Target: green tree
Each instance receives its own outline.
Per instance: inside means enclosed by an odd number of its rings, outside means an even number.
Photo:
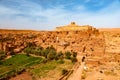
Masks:
[[[63,51],[59,51],[56,55],[55,60],[57,60],[61,59],[61,61],[64,57],[63,53],[61,52]]]
[[[72,63],[73,63],[77,62],[77,58],[76,57],[72,57],[71,59]]]
[[[66,59],[71,59],[71,54],[68,50],[66,53],[65,51],[65,55]]]
[[[53,46],[53,45],[49,46],[45,49],[52,50],[56,51],[56,50]]]
[[[53,50],[51,50],[47,56],[47,59],[50,60],[51,60],[55,59],[56,55],[56,52]]]
[[[38,50],[42,50],[45,49],[41,46],[38,46],[37,48]]]
[[[11,50],[10,53],[11,55],[15,55],[15,54],[14,50]]]
[[[35,43],[31,42],[27,42],[26,45],[27,43],[27,47],[32,47],[36,46]]]
[[[0,60],[3,60],[6,56],[6,52],[5,52],[1,50],[0,51]]]
[[[43,55],[46,59],[48,54],[49,54],[50,50],[48,49],[44,49],[42,53],[42,57]]]
[[[24,52],[27,53],[31,53],[31,48],[28,47],[24,49]]]

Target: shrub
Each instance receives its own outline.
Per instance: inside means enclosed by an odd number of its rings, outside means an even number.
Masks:
[[[2,60],[6,57],[6,53],[4,51],[0,50],[0,60]]]
[[[71,59],[71,54],[68,50],[67,52],[65,52],[66,59]]]
[[[36,49],[33,51],[35,55],[41,56],[41,51],[42,50]]]
[[[25,54],[28,56],[30,56],[30,54],[28,53]]]
[[[12,49],[10,52],[11,55],[15,55],[15,53]]]
[[[24,52],[27,53],[31,53],[31,48],[28,47],[24,49]]]
[[[36,46],[35,43],[29,42],[25,43],[27,44],[27,47],[35,47]]]
[[[56,52],[53,50],[51,50],[47,56],[47,59],[50,60],[51,60],[55,59],[56,55]]]
[[[61,51],[57,53],[55,59],[56,60],[63,59],[64,55],[63,55],[62,51]]]
[[[52,50],[56,51],[56,50],[53,46],[53,45],[49,46],[45,49]]]
[[[47,59],[44,59],[40,62],[44,63],[47,63]]]
[[[77,62],[77,58],[76,57],[72,57],[71,59],[72,63],[73,63]]]
[[[76,57],[77,56],[77,52],[73,52],[73,57]]]
[[[49,54],[49,50],[48,49],[44,49],[43,51],[42,49],[41,55],[45,57],[46,59],[48,54]]]
[[[0,51],[0,55],[5,54],[5,52],[1,50]]]
[[[63,69],[62,71],[62,75],[66,74],[68,71],[67,69]]]
[[[64,62],[64,60],[62,59],[58,61],[59,64],[63,64]]]

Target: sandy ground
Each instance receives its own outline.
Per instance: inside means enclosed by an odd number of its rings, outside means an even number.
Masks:
[[[32,78],[28,72],[23,72],[22,74],[18,75],[17,76],[10,79],[11,80],[32,80]]]
[[[101,31],[112,32],[120,32],[120,28],[99,28],[100,33]]]
[[[92,72],[92,74],[88,75],[86,79],[84,80],[120,80],[120,76],[114,76],[108,75],[106,76],[105,74],[98,72]]]

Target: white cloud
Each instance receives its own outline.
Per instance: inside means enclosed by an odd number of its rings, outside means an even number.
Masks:
[[[4,6],[0,6],[0,15],[6,15],[17,14],[21,12],[18,10],[14,10],[10,8]]]
[[[2,20],[0,17],[0,28],[9,28],[26,29],[36,29],[36,30],[40,29],[44,30],[43,29],[47,30],[49,29],[53,29],[57,26],[68,24],[72,21],[78,22],[76,23],[80,25],[84,25],[88,24],[92,25],[96,27],[120,27],[119,18],[120,20],[120,6],[119,8],[120,3],[118,2],[117,1],[99,11],[94,13],[94,12],[87,11],[85,6],[84,5],[76,6],[75,7],[77,11],[70,11],[65,9],[65,8],[63,7],[67,5],[53,6],[55,7],[45,9],[40,6],[39,4],[30,2],[26,1],[28,2],[24,2],[20,7],[24,6],[24,7],[28,9],[25,11],[19,10],[21,9],[9,8],[4,6],[0,6],[0,15],[2,14]],[[26,16],[18,16],[14,17],[15,14],[21,14],[28,15],[28,17]],[[14,18],[13,19],[11,15],[13,15]]]

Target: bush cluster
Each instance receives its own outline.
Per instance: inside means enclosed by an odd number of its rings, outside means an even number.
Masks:
[[[57,52],[56,50],[52,45],[45,48],[41,47],[42,46],[37,46],[37,47],[30,44],[29,45],[29,46],[24,49],[24,51],[28,57],[30,55],[28,54],[33,54],[39,56],[41,56],[50,61],[51,60],[61,60],[63,62],[62,60],[65,58],[65,59],[69,59],[70,60],[74,63],[77,62],[76,55],[77,57],[77,53],[75,52],[66,51],[64,54],[62,51]]]
[[[67,69],[63,69],[62,71],[62,75],[64,75],[69,71]]]
[[[4,51],[0,50],[0,60],[2,60],[6,57],[6,53]]]
[[[46,58],[48,60],[55,60],[53,59],[58,60],[63,58],[63,54],[64,53],[60,52],[57,53],[55,48],[53,46],[49,46],[46,48],[44,48],[40,46],[37,47],[33,46],[28,46],[30,47],[26,47],[24,50],[25,53],[27,53],[25,54],[29,56],[29,54],[33,54],[38,56],[42,56]]]
[[[66,53],[65,51],[65,57],[66,59],[70,59],[72,62],[73,63],[77,62],[77,58],[75,57],[77,57],[77,53],[75,52],[71,52],[67,51]]]

